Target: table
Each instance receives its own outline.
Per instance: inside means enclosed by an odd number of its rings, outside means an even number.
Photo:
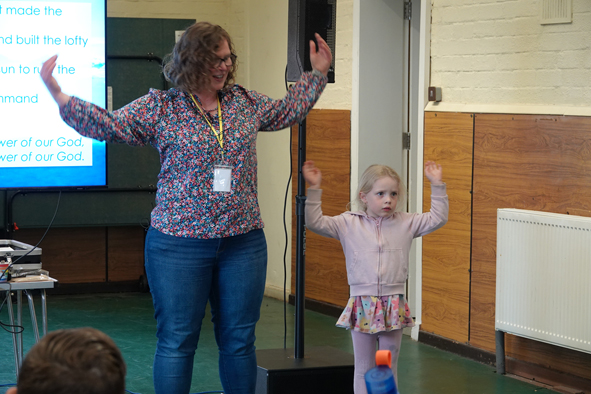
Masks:
[[[46,294],[46,289],[54,287],[57,281],[50,277],[49,280],[45,280],[17,282],[12,281],[6,282],[0,282],[0,291],[4,291],[11,326],[13,326],[12,336],[15,360],[15,368],[17,379],[23,359],[23,341],[22,332],[16,332],[14,313],[11,295],[11,291],[16,291],[17,300],[16,326],[22,326],[22,295],[23,290],[27,296],[32,325],[36,344],[40,338],[38,325],[34,306],[33,297],[31,290],[40,290],[41,296],[42,318],[42,323],[43,335],[47,335],[47,317]]]

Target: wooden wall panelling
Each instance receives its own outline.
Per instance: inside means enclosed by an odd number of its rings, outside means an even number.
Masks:
[[[107,240],[108,250],[107,254],[108,274],[108,282],[129,281],[138,281],[141,275],[144,275],[144,241],[146,232],[144,228],[139,225],[134,227],[109,227]]]
[[[569,386],[581,388],[586,387],[586,393],[591,393],[591,354],[581,352],[512,335],[506,335],[506,345],[507,357],[506,372],[529,378],[554,386]],[[582,378],[587,381],[582,383]]]
[[[48,270],[50,275],[55,278],[61,283],[90,283],[106,281],[106,227],[90,227],[86,228],[51,228],[45,238],[39,246],[42,250],[42,263],[43,269]],[[35,246],[41,239],[46,229],[32,228],[30,229],[21,229],[14,234],[14,239]]]
[[[435,113],[427,112],[425,116],[424,161],[436,161],[443,166],[443,179],[446,183],[450,207],[448,223],[442,228],[428,235],[423,238],[423,257],[422,322],[421,329],[466,344],[469,338],[470,247],[471,225],[471,200],[473,129],[473,116],[469,114],[455,113]],[[431,191],[430,182],[424,177],[423,212],[429,212]]]
[[[306,118],[306,159],[314,161],[322,173],[322,208],[325,215],[334,216],[346,211],[350,196],[350,110],[319,110],[313,109]],[[349,296],[349,289],[347,280],[344,255],[339,241],[319,236],[306,230],[306,254],[305,258],[306,274],[305,292],[306,298],[344,307]],[[298,127],[294,126],[292,130],[293,141],[292,148],[292,265],[292,279],[291,283],[292,295],[295,291],[296,235],[295,197],[297,192]]]
[[[472,249],[472,277],[471,296],[470,345],[494,352],[495,344],[494,324],[496,279],[496,211],[500,208],[513,208],[562,213],[591,211],[591,119],[582,117],[477,114],[475,118]],[[591,380],[591,355],[513,336],[508,335],[506,346],[507,356],[585,378]],[[548,297],[559,297],[559,294],[549,294]],[[549,311],[550,319],[553,311]]]

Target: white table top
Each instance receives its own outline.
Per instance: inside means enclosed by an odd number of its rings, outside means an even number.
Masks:
[[[15,281],[5,282],[0,282],[0,290],[24,290],[41,289],[54,288],[55,284],[58,281],[54,279],[49,277],[48,276],[49,280],[45,280],[14,282]]]

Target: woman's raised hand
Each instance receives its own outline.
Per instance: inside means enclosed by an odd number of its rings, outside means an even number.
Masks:
[[[62,92],[61,88],[58,83],[56,79],[52,75],[54,69],[56,65],[57,56],[56,54],[43,63],[40,74],[42,79],[50,93],[59,106],[60,108],[66,105],[70,98],[71,97]]]
[[[305,161],[302,167],[302,174],[304,178],[308,184],[310,188],[316,189],[320,189],[321,181],[321,171],[315,166],[313,161]]]
[[[313,69],[318,71],[327,76],[332,60],[332,56],[331,51],[328,45],[322,37],[317,33],[315,33],[315,37],[318,44],[318,49],[313,40],[310,40],[310,61]]]

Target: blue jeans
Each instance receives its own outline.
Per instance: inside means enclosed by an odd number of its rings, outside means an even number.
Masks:
[[[219,373],[225,394],[251,394],[255,393],[257,366],[255,351],[255,325],[259,319],[266,278],[267,246],[263,230],[254,230],[242,235],[216,239],[199,239],[170,236],[150,227],[147,235],[145,251],[145,266],[154,306],[157,323],[157,347],[154,360],[153,376],[156,394],[184,394],[190,391],[194,358],[208,299],[210,303],[215,336],[219,351]]]

